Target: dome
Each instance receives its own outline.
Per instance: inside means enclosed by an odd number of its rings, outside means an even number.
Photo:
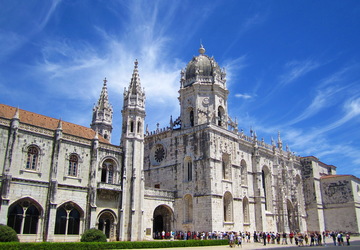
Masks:
[[[201,46],[199,50],[200,55],[196,56],[194,56],[192,60],[187,64],[185,75],[185,80],[189,80],[196,77],[196,75],[206,77],[212,77],[216,75],[216,74],[220,76],[221,72],[220,68],[213,58],[211,58],[208,56],[204,54],[205,50],[201,44]]]

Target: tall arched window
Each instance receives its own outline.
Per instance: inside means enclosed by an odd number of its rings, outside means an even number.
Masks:
[[[27,157],[26,169],[32,170],[36,170],[38,161],[39,151],[36,146],[31,146],[28,148]]]
[[[138,120],[137,127],[137,133],[139,134],[141,131],[141,127],[142,123],[139,121]]]
[[[221,119],[222,121],[222,114],[220,106],[218,109],[218,125],[221,126],[222,124]]]
[[[247,183],[247,166],[245,160],[241,160],[241,184],[243,185],[247,185],[248,181]]]
[[[271,174],[269,168],[266,166],[264,166],[262,172],[262,183],[265,200],[265,209],[269,211],[273,210],[272,209],[272,189],[271,178]]]
[[[132,121],[130,121],[130,132],[133,133],[134,131],[134,122]]]
[[[19,234],[37,234],[38,225],[41,209],[39,205],[30,200],[26,199],[15,203],[9,208],[7,225],[15,230]]]
[[[224,217],[224,221],[227,222],[232,222],[233,220],[233,199],[231,193],[227,191],[224,195],[223,199]]]
[[[193,179],[193,165],[192,160],[190,156],[186,156],[188,157],[185,157],[184,162],[184,181],[187,182],[192,181]]]
[[[55,224],[55,234],[74,235],[78,235],[80,231],[80,224],[81,214],[79,208],[76,207],[74,203],[68,202],[57,209]]]
[[[299,205],[300,211],[300,213],[304,213],[305,211],[305,205],[303,195],[302,183],[301,179],[299,175],[296,175],[295,182],[297,194],[297,200]]]
[[[112,184],[116,181],[114,179],[115,166],[116,166],[114,161],[110,159],[108,159],[103,162],[101,172],[101,182]]]
[[[246,197],[244,197],[243,202],[243,223],[245,224],[249,224],[250,222],[249,204],[248,198]]]
[[[193,127],[194,125],[194,112],[192,109],[190,112],[190,126]]]
[[[230,155],[226,154],[223,154],[222,159],[222,175],[223,179],[230,180],[231,180],[231,168],[230,159]]]
[[[193,200],[191,195],[187,194],[184,198],[184,223],[188,223],[193,221]]]
[[[221,106],[219,106],[218,109],[217,117],[218,121],[218,126],[223,126],[224,124],[222,123],[224,123],[223,119],[224,121],[224,116],[225,112],[224,108]]]
[[[78,161],[79,163],[78,156],[75,154],[71,154],[69,159],[69,163],[68,174],[69,176],[73,176],[76,177],[78,172]]]

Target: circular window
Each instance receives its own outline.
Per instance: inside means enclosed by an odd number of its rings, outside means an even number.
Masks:
[[[163,145],[162,144],[158,144],[154,146],[152,150],[152,160],[151,160],[153,165],[158,165],[164,160],[166,155],[166,151]]]
[[[155,154],[154,156],[156,161],[159,162],[160,162],[164,159],[165,155],[165,151],[163,147],[159,147],[155,150]]]

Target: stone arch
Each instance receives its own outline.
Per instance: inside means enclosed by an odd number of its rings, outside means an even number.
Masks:
[[[193,199],[191,195],[190,194],[186,194],[183,199],[184,201],[184,223],[189,223],[193,222]]]
[[[7,225],[15,230],[19,234],[37,234],[40,223],[39,222],[42,217],[43,213],[43,209],[41,205],[35,200],[29,197],[24,197],[14,202],[9,206],[8,215]]]
[[[270,211],[272,210],[272,187],[271,178],[271,174],[270,170],[268,166],[264,165],[262,169],[262,184],[265,201],[265,210]]]
[[[100,181],[104,183],[107,183],[112,184],[117,183],[117,175],[119,167],[118,166],[118,161],[112,157],[107,157],[103,159],[100,166],[101,173],[101,177]]]
[[[103,209],[99,214],[97,220],[97,225],[98,229],[102,231],[106,236],[107,238],[111,240],[115,240],[116,238],[116,234],[115,234],[117,222],[117,217],[115,213],[112,210],[108,209]]]
[[[156,207],[153,213],[153,230],[154,238],[161,238],[161,235],[163,231],[168,232],[172,231],[173,227],[174,214],[172,210],[169,206],[163,204]]]
[[[56,213],[55,228],[55,234],[70,235],[76,235],[80,234],[81,230],[81,222],[84,216],[84,212],[82,208],[77,204],[76,203],[71,201],[67,201],[58,206]]]
[[[233,198],[232,194],[228,191],[226,191],[223,197],[223,212],[224,217],[223,217],[225,222],[232,222],[233,220]]]

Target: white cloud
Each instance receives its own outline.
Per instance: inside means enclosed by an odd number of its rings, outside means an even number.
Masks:
[[[245,99],[249,99],[253,97],[253,96],[250,95],[245,93],[243,94],[237,93],[239,94],[235,94],[235,97]]]
[[[309,60],[301,61],[294,61],[288,62],[285,66],[287,72],[286,72],[281,76],[280,77],[280,83],[281,87],[282,87],[290,83],[295,81],[301,77],[312,71],[316,69],[321,65],[311,59],[307,59]]]

